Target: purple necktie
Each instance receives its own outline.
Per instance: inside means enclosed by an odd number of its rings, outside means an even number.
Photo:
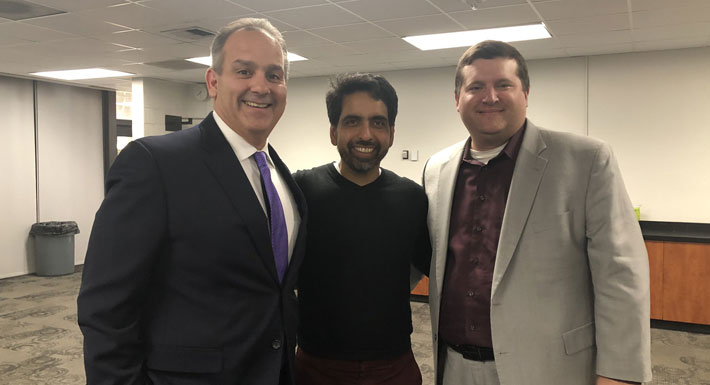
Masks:
[[[259,151],[254,154],[268,200],[268,204],[270,208],[270,218],[271,242],[279,281],[282,281],[288,264],[288,236],[286,223],[282,204],[276,189],[272,181],[270,171],[266,159],[266,155],[263,151]]]

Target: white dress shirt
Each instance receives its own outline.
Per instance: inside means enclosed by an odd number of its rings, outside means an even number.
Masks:
[[[268,216],[267,211],[266,204],[262,190],[261,181],[261,176],[256,161],[252,155],[258,151],[262,151],[266,153],[266,158],[270,171],[272,181],[278,193],[282,204],[287,227],[288,239],[288,257],[290,261],[297,236],[301,218],[296,205],[293,195],[280,174],[275,167],[268,151],[268,140],[263,149],[258,149],[251,145],[242,137],[230,128],[219,116],[214,110],[213,116],[218,126],[231,147],[235,153],[244,171],[265,214]]]

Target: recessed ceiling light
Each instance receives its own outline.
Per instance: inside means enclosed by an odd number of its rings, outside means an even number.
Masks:
[[[30,73],[33,75],[64,80],[74,80],[89,79],[113,77],[133,76],[134,74],[124,72],[108,70],[99,68],[90,68],[88,69],[79,69],[73,70],[53,71]]]
[[[413,45],[421,50],[432,50],[458,47],[471,46],[485,40],[498,40],[508,42],[531,40],[551,38],[550,34],[542,23],[536,24],[510,27],[506,27],[436,34],[412,36],[404,37],[403,40]]]
[[[185,59],[186,60],[192,62],[201,64],[207,66],[211,66],[212,62],[211,56],[206,56],[202,57],[197,57]],[[294,62],[298,61],[309,60],[306,58],[291,52],[287,52],[287,58],[289,62]]]
[[[289,51],[287,57],[289,62],[303,61],[308,59],[297,54],[290,52]]]
[[[185,60],[207,66],[211,66],[212,62],[211,56],[206,56],[202,57],[197,57],[185,59]]]

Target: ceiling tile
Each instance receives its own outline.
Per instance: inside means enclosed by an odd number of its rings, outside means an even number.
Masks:
[[[567,48],[566,51],[570,56],[588,56],[618,53],[633,52],[633,44],[629,43],[622,43],[620,44],[592,45],[583,47],[579,47]]]
[[[279,10],[297,8],[307,6],[327,4],[329,2],[325,0],[291,0],[287,1],[279,0],[228,0],[229,2],[240,5],[255,11],[260,12],[272,11]]]
[[[342,45],[333,43],[333,44],[310,46],[299,47],[298,50],[293,50],[298,54],[311,59],[317,59],[325,57],[334,56],[350,55],[359,53],[358,51],[352,48]]]
[[[560,0],[558,1],[553,1],[534,3],[534,7],[539,11],[545,21],[593,16],[613,14],[628,12],[627,1],[621,0]]]
[[[541,21],[529,5],[514,5],[516,6],[488,9],[482,9],[474,11],[456,12],[450,14],[453,18],[464,25],[467,29],[480,29],[518,25],[534,23],[538,23]]]
[[[685,7],[694,6],[702,6],[707,5],[707,0],[676,0],[672,1],[666,0],[632,0],[631,5],[634,12],[638,11],[659,10],[664,9]]]
[[[168,45],[177,44],[179,40],[172,39],[136,30],[131,31],[121,32],[106,35],[97,36],[97,38],[108,42],[138,48],[148,48],[163,45]]]
[[[311,32],[319,36],[334,42],[348,42],[375,39],[378,38],[391,37],[391,34],[372,24],[368,23],[361,23],[342,26],[330,27],[314,29],[308,30]]]
[[[150,8],[133,3],[130,4],[103,8],[87,10],[79,12],[79,13],[95,20],[110,22],[136,29],[146,29],[157,26],[168,26],[181,21],[179,15],[171,12]]]
[[[24,45],[33,44],[34,42],[27,40],[14,37],[8,37],[0,35],[0,47],[7,46],[11,46]]]
[[[707,3],[703,6],[699,6],[676,8],[670,8],[658,10],[648,11],[633,12],[632,16],[633,18],[634,28],[647,28],[666,25],[674,25],[687,23],[710,22],[710,4]]]
[[[63,14],[28,20],[23,23],[25,23],[53,30],[89,37],[117,32],[125,29],[117,25],[97,20],[75,13],[67,13]]]
[[[344,45],[364,53],[382,53],[404,51],[414,51],[418,49],[403,40],[399,38],[386,38],[382,39],[378,39],[346,43],[342,44]]]
[[[253,14],[251,10],[223,0],[202,0],[198,2],[191,0],[153,0],[143,4],[147,7],[162,11],[167,11],[179,15],[182,20],[198,20],[204,18],[210,18],[219,15],[223,17],[231,17],[236,19],[244,15]]]
[[[127,0],[31,0],[32,2],[59,9],[69,12],[90,9],[102,8],[120,4],[126,4]]]
[[[363,18],[370,21],[378,21],[436,14],[440,14],[440,11],[425,0],[361,0],[341,4],[343,7],[357,14]]]
[[[627,30],[621,31],[606,31],[583,34],[567,35],[556,37],[563,48],[583,48],[596,46],[613,45],[621,45],[633,42],[632,41],[631,32]]]
[[[609,31],[630,29],[628,13],[621,13],[610,15],[594,16],[582,18],[564,19],[546,22],[546,25],[549,32],[554,36],[604,31]]]
[[[363,20],[342,9],[332,4],[327,5],[315,6],[283,11],[277,11],[266,13],[266,15],[279,21],[284,22],[302,29],[307,29],[357,23]]]
[[[430,0],[428,1],[438,7],[445,12],[467,11],[472,9],[461,0]]]
[[[416,35],[440,33],[459,31],[463,29],[460,25],[447,16],[441,14],[394,20],[376,22],[376,24],[398,36],[403,37]]]
[[[77,37],[76,35],[57,31],[28,24],[21,22],[15,22],[11,23],[0,24],[0,36],[3,38],[13,38],[32,41],[35,42],[41,42],[65,39],[70,38]]]
[[[283,33],[284,38],[289,49],[298,47],[303,46],[308,46],[326,44],[331,43],[324,39],[309,32],[305,31],[291,31]]]
[[[671,25],[649,28],[634,29],[632,32],[632,36],[635,42],[659,40],[690,38],[690,39],[701,38],[710,38],[710,23],[694,23],[688,24]]]

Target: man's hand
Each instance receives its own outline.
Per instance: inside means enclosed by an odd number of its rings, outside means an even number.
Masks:
[[[629,384],[641,384],[638,382],[633,382],[629,381],[617,380],[601,376],[598,376],[597,379],[596,385],[608,385]]]

